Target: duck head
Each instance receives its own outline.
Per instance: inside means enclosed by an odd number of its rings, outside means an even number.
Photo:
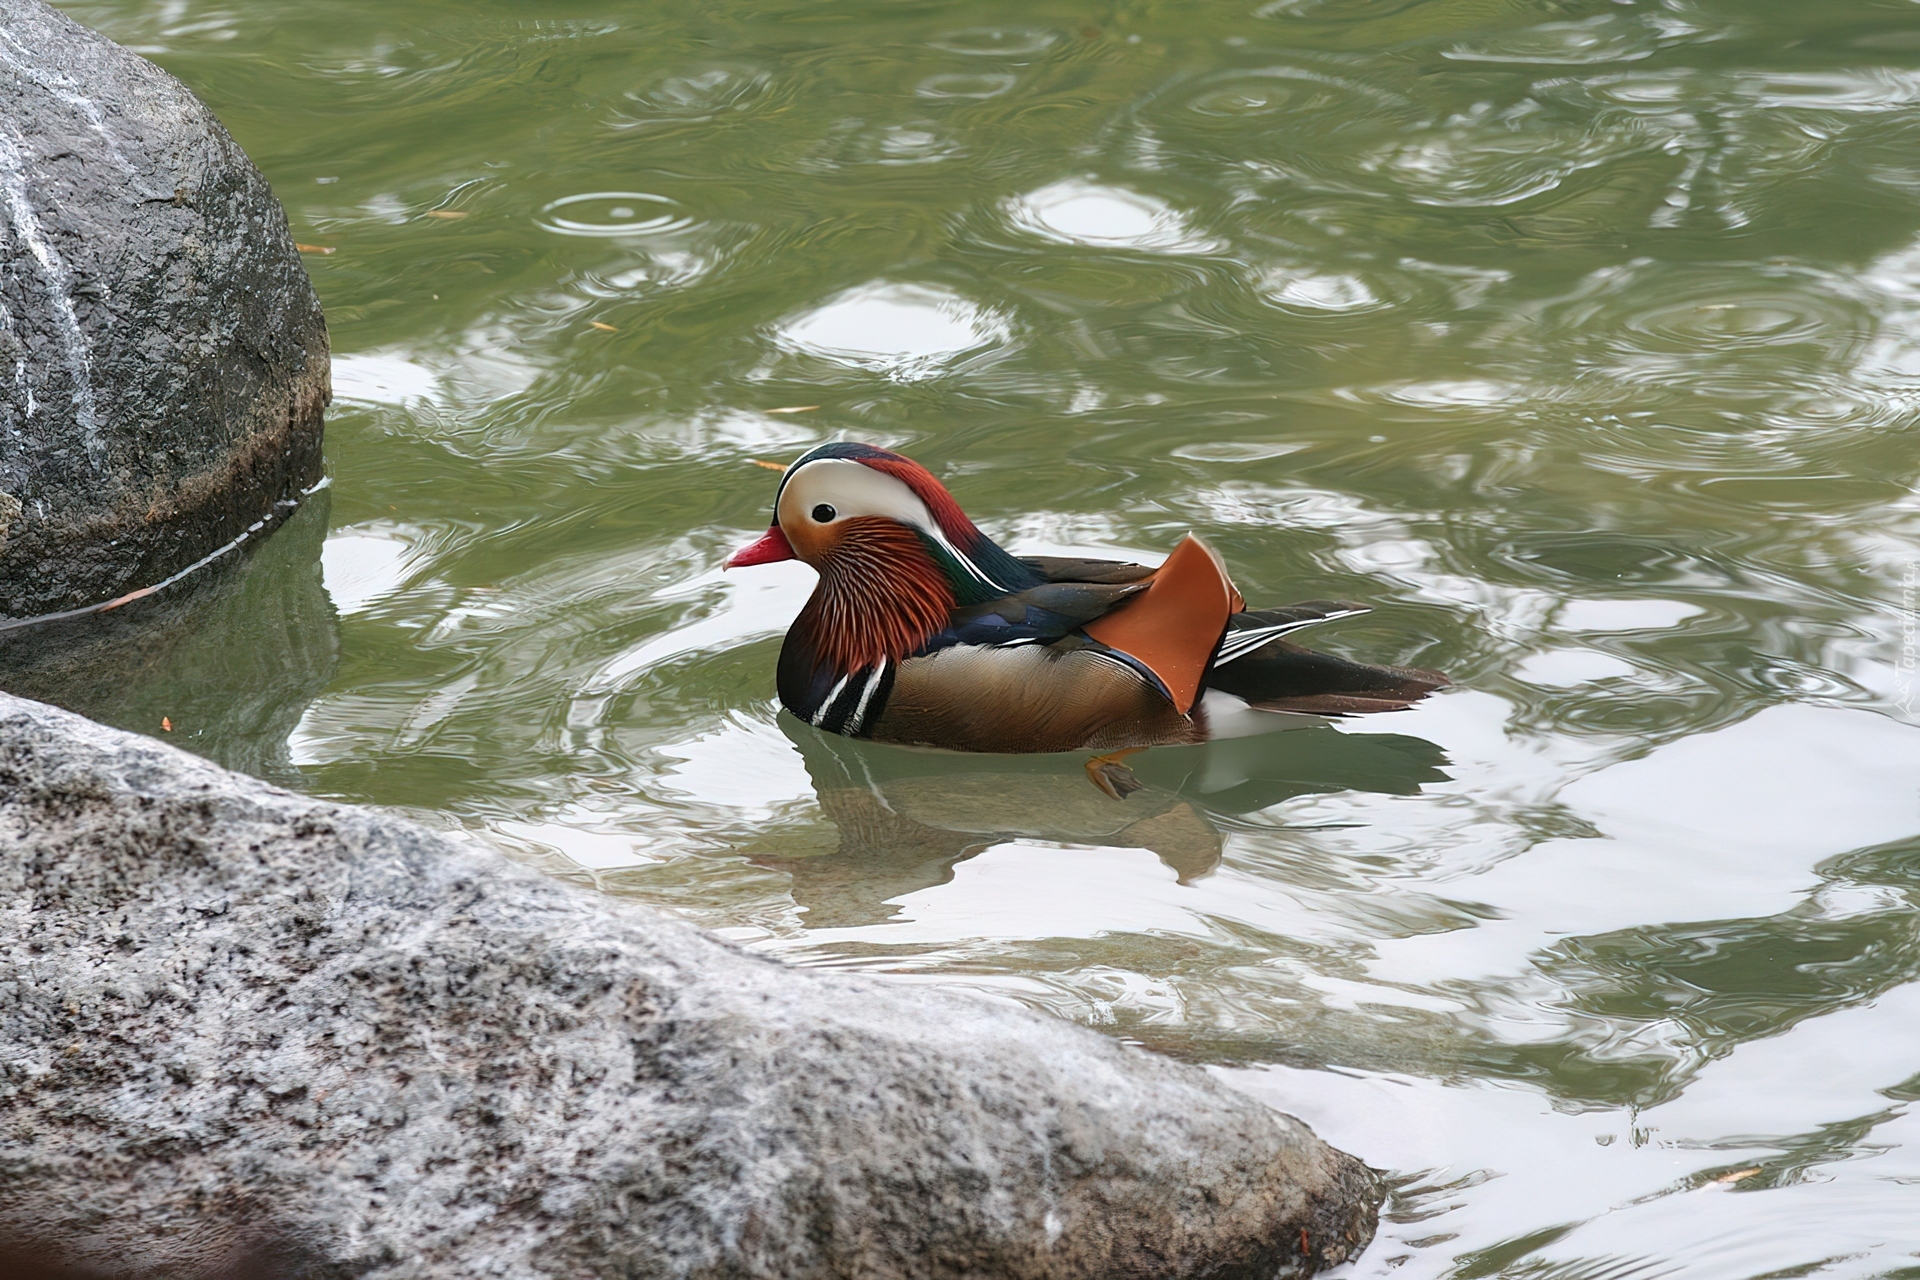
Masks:
[[[979,603],[1038,583],[1039,575],[985,537],[931,472],[900,454],[865,444],[838,441],[810,450],[785,470],[776,496],[773,520],[766,534],[725,561],[728,569],[798,558],[820,573],[820,583],[795,629],[822,661],[844,673],[909,654],[942,630],[955,606]]]

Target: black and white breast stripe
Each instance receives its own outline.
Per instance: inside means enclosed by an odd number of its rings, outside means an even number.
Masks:
[[[1244,656],[1272,640],[1296,630],[1327,621],[1362,614],[1369,611],[1363,607],[1329,612],[1304,619],[1292,619],[1228,631],[1213,665],[1223,665]]]
[[[841,677],[810,718],[810,723],[820,729],[849,736],[861,736],[880,714],[893,684],[895,668],[892,662],[884,661],[867,671]]]

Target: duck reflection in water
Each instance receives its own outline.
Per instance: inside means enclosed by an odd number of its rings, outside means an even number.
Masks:
[[[1149,751],[1129,760],[1142,786],[1119,803],[1087,785],[1082,759],[1074,754],[997,756],[898,747],[823,733],[784,713],[778,722],[801,753],[826,819],[838,830],[838,847],[812,855],[754,855],[755,864],[790,875],[794,901],[806,911],[808,927],[848,927],[886,922],[899,911],[889,900],[952,881],[956,864],[1012,840],[1150,850],[1186,885],[1215,871],[1224,855],[1227,829],[1247,826],[1246,816],[1301,795],[1351,790],[1414,795],[1425,784],[1445,780],[1443,751],[1424,739],[1394,734],[1347,734],[1323,725],[1270,735]]]

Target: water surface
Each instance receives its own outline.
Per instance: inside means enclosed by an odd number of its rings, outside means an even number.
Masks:
[[[1920,1276],[1920,733],[1909,710],[1920,515],[1920,8],[1891,0],[1236,0],[1218,4],[827,0],[672,4],[84,0],[68,11],[161,62],[209,101],[276,186],[325,302],[336,348],[326,496],[252,559],[165,605],[165,644],[89,632],[45,688],[102,715],[309,791],[409,811],[607,892],[659,905],[789,960],[988,991],[1212,1067],[1397,1176],[1400,1190],[1354,1277]],[[1251,601],[1354,597],[1378,608],[1319,637],[1340,653],[1447,669],[1459,686],[1411,713],[1140,760],[1148,790],[1120,807],[1087,787],[1076,759],[959,758],[829,741],[774,713],[772,663],[810,575],[795,564],[721,575],[719,560],[766,525],[776,462],[841,435],[900,447],[933,468],[991,534],[1017,549],[1156,557],[1194,528],[1224,553]]]

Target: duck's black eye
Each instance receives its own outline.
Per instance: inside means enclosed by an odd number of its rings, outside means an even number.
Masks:
[[[837,515],[837,511],[832,505],[823,503],[817,505],[812,509],[811,516],[816,523],[827,523],[833,521]]]

